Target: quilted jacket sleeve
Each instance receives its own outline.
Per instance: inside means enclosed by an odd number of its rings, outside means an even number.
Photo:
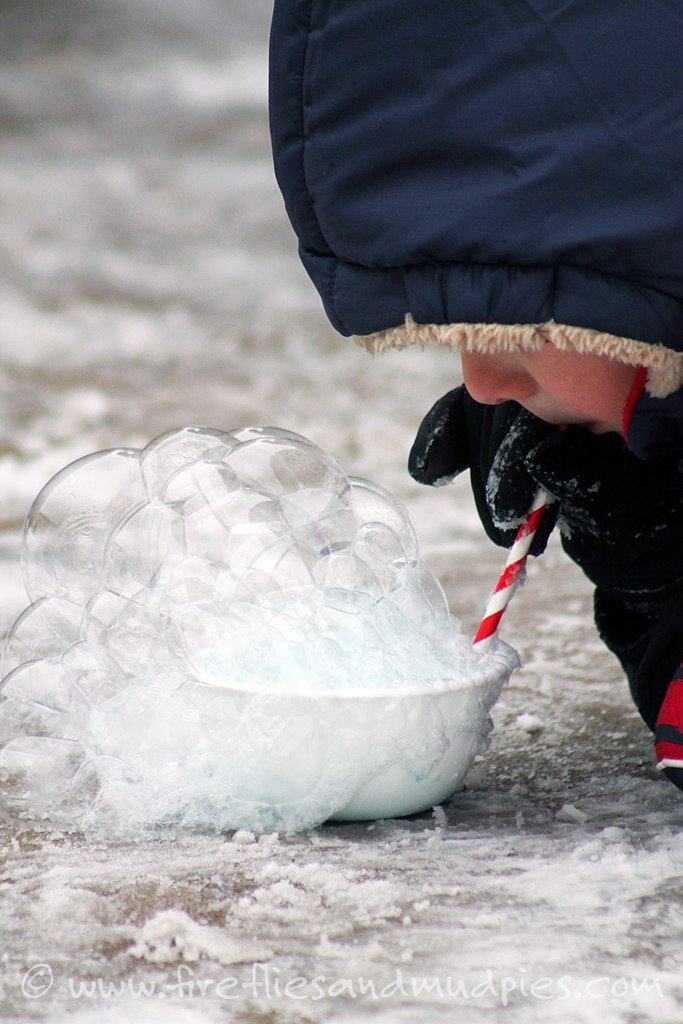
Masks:
[[[609,648],[619,659],[626,673],[634,700],[642,717],[655,735],[657,765],[679,788],[683,789],[683,648],[683,595],[658,615],[646,616],[633,611],[598,590],[595,595],[595,619],[601,637]]]

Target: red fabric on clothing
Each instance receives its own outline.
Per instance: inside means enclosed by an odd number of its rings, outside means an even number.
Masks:
[[[622,424],[622,436],[626,438],[633,414],[634,408],[644,389],[647,382],[647,368],[641,365],[637,370],[631,390],[628,394],[624,408]]]

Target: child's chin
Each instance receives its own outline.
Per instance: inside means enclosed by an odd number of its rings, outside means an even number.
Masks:
[[[612,425],[602,422],[592,422],[590,423],[582,424],[588,431],[594,434],[605,434],[611,432],[619,433],[619,431]]]

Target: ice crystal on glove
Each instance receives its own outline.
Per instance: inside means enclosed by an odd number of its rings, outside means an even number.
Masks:
[[[468,765],[488,732],[488,711],[515,659],[503,645],[489,659],[475,656],[450,615],[440,584],[420,561],[416,531],[402,503],[376,484],[346,476],[331,457],[305,438],[282,429],[248,427],[226,432],[188,427],[159,436],[145,448],[102,451],[67,466],[45,486],[30,510],[24,529],[21,564],[31,605],[14,624],[5,642],[0,700],[0,782],[6,814],[128,831],[159,823],[203,828],[302,829],[341,813],[361,789],[397,766],[418,782],[439,769],[444,756],[461,737]]]

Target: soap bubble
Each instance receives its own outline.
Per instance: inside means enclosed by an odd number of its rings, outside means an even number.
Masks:
[[[369,481],[352,477],[349,481],[351,486],[350,503],[359,523],[371,525],[380,524],[393,531],[403,549],[406,558],[410,564],[416,565],[419,559],[418,540],[414,525],[405,507],[390,493],[378,485]]]
[[[124,513],[144,498],[138,453],[131,449],[119,449],[89,455],[68,466],[49,481],[33,503],[24,527],[22,558],[22,567],[25,586],[30,599],[34,601],[44,597],[64,597],[77,603],[86,600],[99,590],[105,543],[112,527]]]
[[[83,608],[61,598],[39,598],[21,614],[10,629],[5,641],[2,658],[2,677],[7,676],[12,670],[25,662],[42,659],[61,654],[67,644],[80,639]]]
[[[188,427],[158,436],[143,449],[118,449],[93,454],[60,471],[40,492],[26,519],[22,545],[22,569],[31,605],[14,623],[5,641],[0,689],[0,788],[5,812],[22,818],[126,832],[158,824],[207,829],[293,830],[311,827],[326,819],[409,813],[435,804],[455,789],[487,737],[489,708],[516,662],[513,652],[499,644],[489,656],[475,655],[450,616],[442,587],[421,561],[415,527],[402,503],[375,483],[346,476],[334,460],[305,437],[276,427],[241,427],[228,431]]]
[[[143,503],[120,517],[104,542],[101,577],[103,585],[109,590],[126,598],[133,598],[151,589],[162,569],[167,569],[169,562],[181,561],[186,553],[184,520],[176,511],[159,501]]]
[[[188,427],[169,431],[153,439],[139,454],[139,462],[145,487],[149,497],[157,496],[174,473],[184,467],[204,458],[211,462],[221,458],[238,443],[230,434],[209,428]]]

